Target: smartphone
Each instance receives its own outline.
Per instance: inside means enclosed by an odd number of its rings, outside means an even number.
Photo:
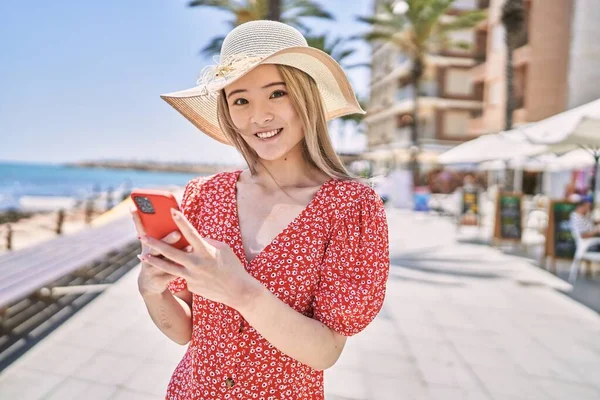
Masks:
[[[172,207],[179,210],[179,206],[173,194],[167,191],[144,189],[133,189],[130,195],[136,207],[146,234],[150,237],[160,240],[173,231],[181,232],[173,220],[171,212]],[[181,234],[181,239],[176,243],[171,245],[176,248],[182,249],[189,245],[188,241]]]

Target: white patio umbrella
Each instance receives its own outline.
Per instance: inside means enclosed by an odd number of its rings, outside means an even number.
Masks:
[[[532,143],[548,145],[548,150],[558,153],[573,150],[579,148],[588,153],[588,159],[593,159],[594,172],[592,182],[592,195],[595,196],[597,174],[598,172],[598,164],[600,157],[600,99],[595,101],[549,118],[535,124],[531,124],[523,128],[523,132]],[[577,157],[585,156],[585,152],[578,152]],[[586,158],[582,158],[583,163]]]
[[[485,161],[504,160],[508,160],[517,157],[523,157],[534,154],[539,154],[545,152],[547,146],[532,144],[523,133],[518,131],[510,131],[484,135],[477,138],[461,144],[445,152],[438,157],[438,162],[442,164],[467,163],[480,163]]]
[[[557,171],[558,170],[568,170],[579,169],[587,167],[593,166],[595,161],[593,157],[588,150],[580,148],[578,149],[572,150],[555,159],[555,160],[548,163],[548,169]]]

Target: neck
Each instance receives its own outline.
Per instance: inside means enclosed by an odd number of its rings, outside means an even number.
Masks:
[[[311,186],[318,182],[324,178],[324,174],[318,170],[303,158],[301,144],[299,144],[294,149],[280,159],[274,160],[268,160],[260,159],[255,164],[256,174],[253,178],[253,180],[265,187],[274,189],[279,188],[286,188]]]

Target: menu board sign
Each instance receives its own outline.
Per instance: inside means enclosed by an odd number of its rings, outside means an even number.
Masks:
[[[522,194],[499,193],[496,206],[496,225],[495,236],[499,239],[520,240],[522,231],[522,223],[521,204]]]
[[[469,215],[479,215],[479,206],[478,208],[479,200],[479,194],[477,190],[472,190],[464,189],[462,195],[462,205],[463,203],[462,211],[462,215],[468,214]]]
[[[565,201],[556,201],[551,204],[549,229],[551,237],[548,237],[548,242],[552,247],[547,249],[547,253],[555,258],[561,258],[570,259],[574,256],[576,248],[576,243],[571,233],[570,220],[570,214],[575,210],[576,204]]]

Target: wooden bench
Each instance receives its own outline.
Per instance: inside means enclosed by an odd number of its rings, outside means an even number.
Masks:
[[[90,228],[45,242],[35,246],[0,255],[0,310],[4,309],[13,303],[27,297],[38,290],[54,282],[62,277],[72,273],[94,262],[100,261],[108,254],[131,244],[138,239],[132,219],[128,216],[108,223],[102,226]]]

